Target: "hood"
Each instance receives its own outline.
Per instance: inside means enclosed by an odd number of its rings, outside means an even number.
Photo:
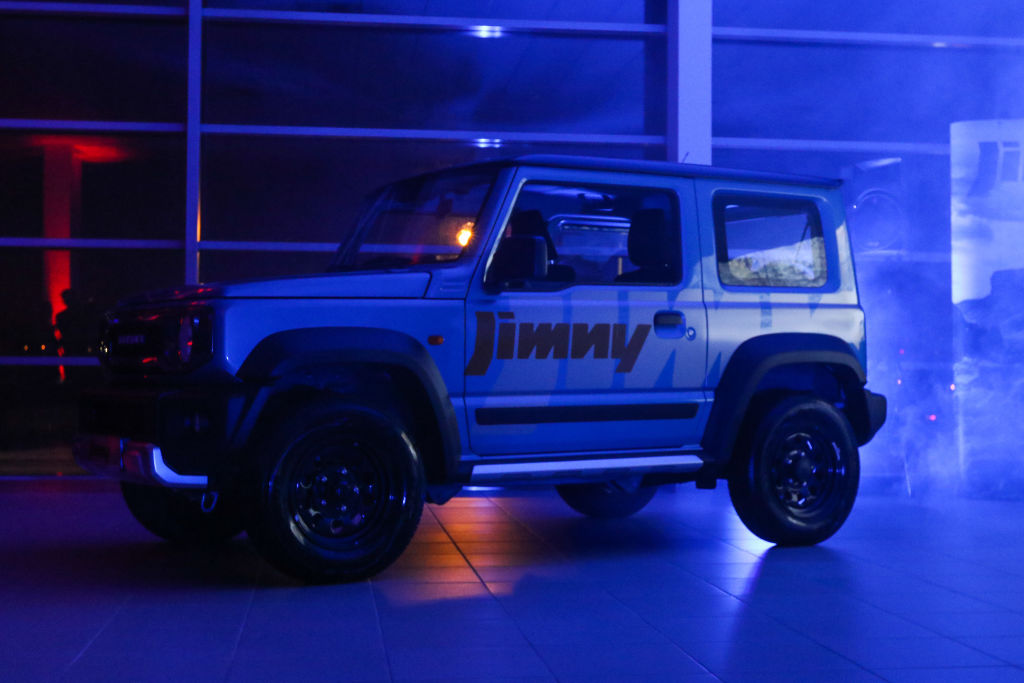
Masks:
[[[124,300],[124,305],[136,305],[176,301],[191,301],[221,298],[419,298],[425,295],[431,277],[429,272],[417,271],[413,272],[337,273],[246,281],[203,284],[149,292]]]

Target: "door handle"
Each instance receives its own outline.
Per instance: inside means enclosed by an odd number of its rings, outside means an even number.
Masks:
[[[677,327],[685,324],[685,317],[681,312],[675,311],[660,311],[654,315],[654,323],[656,327]]]
[[[686,322],[685,317],[682,312],[676,311],[658,311],[654,317],[654,327],[655,333],[658,337],[678,339],[686,335]]]

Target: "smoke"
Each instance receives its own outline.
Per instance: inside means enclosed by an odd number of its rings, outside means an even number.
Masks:
[[[1024,7],[1010,0],[861,2],[794,0],[785,3],[715,0],[715,25],[726,26],[935,36],[933,43],[917,46],[715,43],[715,136],[894,142],[893,150],[840,153],[715,150],[715,164],[843,177],[862,302],[867,315],[869,388],[890,398],[888,421],[872,442],[861,450],[865,488],[884,484],[889,490],[921,495],[1024,496],[1024,458],[1016,452],[1024,437],[1024,339],[1024,278],[1014,271],[1024,266],[1024,195],[1015,190],[1024,165],[1024,134],[971,140],[959,169],[934,150],[950,142],[950,128],[955,122],[1024,118],[1024,51],[1007,47],[962,46],[941,37],[1018,38],[1024,34]],[[955,251],[963,239],[971,239],[972,249]],[[949,211],[954,201],[961,201],[959,215]]]

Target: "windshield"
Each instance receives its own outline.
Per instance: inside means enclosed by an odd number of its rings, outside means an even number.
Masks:
[[[474,169],[421,176],[386,186],[375,195],[369,208],[359,221],[353,238],[340,249],[330,270],[360,270],[398,268],[417,265],[447,264],[458,260],[478,239],[475,228],[480,212],[495,178],[495,170]]]

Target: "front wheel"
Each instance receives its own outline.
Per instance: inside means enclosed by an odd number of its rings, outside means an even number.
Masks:
[[[826,540],[840,528],[852,510],[859,483],[859,457],[852,429],[845,415],[833,406],[821,400],[798,396],[783,400],[766,412],[756,425],[750,445],[735,454],[728,479],[730,496],[737,513],[749,530],[762,539],[781,545],[811,545]]]
[[[566,484],[556,486],[557,493],[571,508],[587,516],[602,518],[620,518],[629,516],[637,512],[647,505],[656,493],[656,486],[642,486],[640,478],[635,478],[596,483]]]
[[[424,502],[424,475],[417,451],[403,428],[387,415],[362,407],[323,401],[268,426],[249,534],[261,555],[280,570],[296,578],[313,583],[353,581],[371,576],[391,564],[404,550],[417,528]]]

